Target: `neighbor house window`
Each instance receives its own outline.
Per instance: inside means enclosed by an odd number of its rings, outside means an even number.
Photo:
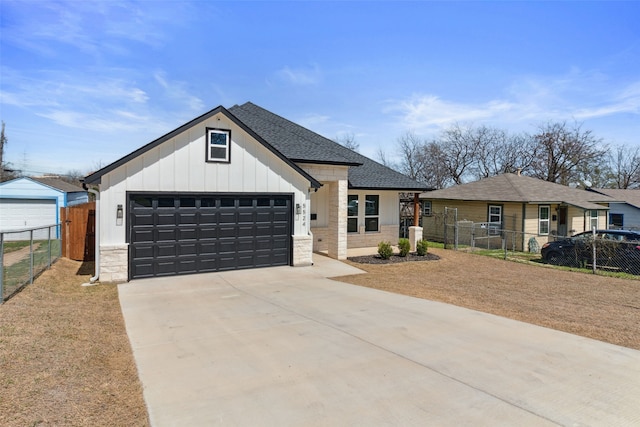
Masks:
[[[431,216],[432,212],[432,202],[430,201],[423,201],[423,215],[426,216]]]
[[[550,228],[550,206],[539,206],[539,229],[538,234],[543,235],[548,235]]]
[[[621,228],[623,228],[624,224],[624,216],[625,215],[621,214],[610,213],[609,216],[609,223],[610,227]]]
[[[488,220],[488,222],[493,223],[501,223],[502,217],[502,206],[498,205],[489,205]]]
[[[379,195],[365,195],[365,231],[379,231]]]
[[[590,213],[590,226],[589,230],[591,230],[598,227],[598,210],[591,210]]]
[[[206,149],[207,147],[206,160],[209,162],[230,162],[231,131],[229,130],[206,128],[207,137],[206,138],[207,142]]]
[[[347,218],[347,232],[352,233],[358,233],[358,195],[348,195]]]

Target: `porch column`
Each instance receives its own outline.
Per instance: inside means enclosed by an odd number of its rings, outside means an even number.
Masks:
[[[419,198],[419,193],[414,193],[414,205],[413,209],[414,215],[414,219],[413,226],[409,227],[410,251],[415,252],[417,248],[417,243],[423,239],[423,228],[419,226],[420,207]]]
[[[340,260],[347,259],[347,197],[348,187],[347,180],[337,180],[329,183],[329,216],[327,237],[328,251],[329,257]]]

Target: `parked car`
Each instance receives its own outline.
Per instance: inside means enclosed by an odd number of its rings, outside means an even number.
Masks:
[[[595,236],[596,252],[596,266],[614,269],[640,275],[640,232],[624,230],[596,230]],[[541,251],[542,257],[546,262],[551,264],[584,267],[593,262],[593,232],[583,232],[568,238],[555,241],[544,244]]]

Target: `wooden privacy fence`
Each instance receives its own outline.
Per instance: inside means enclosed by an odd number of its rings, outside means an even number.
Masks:
[[[69,207],[61,208],[60,213],[62,228],[62,256],[79,261],[91,261],[95,260],[95,201],[83,204]]]

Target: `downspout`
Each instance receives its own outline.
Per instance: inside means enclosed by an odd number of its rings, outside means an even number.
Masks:
[[[89,283],[84,284],[81,286],[90,286],[95,284],[99,277],[100,271],[100,244],[99,240],[100,234],[100,201],[99,192],[93,189],[87,188],[86,184],[83,183],[83,186],[87,191],[95,196],[96,205],[95,214],[95,233],[94,237],[95,243],[95,253],[94,257],[95,271],[94,276],[89,279]]]

